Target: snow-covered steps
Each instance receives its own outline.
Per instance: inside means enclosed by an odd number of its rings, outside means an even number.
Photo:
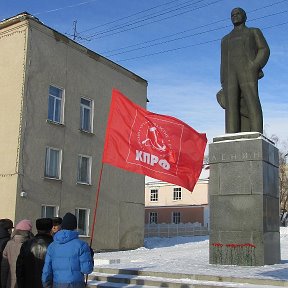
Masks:
[[[89,288],[97,288],[95,287],[104,288],[159,288],[155,286],[135,285],[131,284],[117,283],[102,281],[90,281],[86,287]]]
[[[204,275],[186,274],[172,273],[149,271],[133,270],[102,268],[96,268],[94,272],[89,275],[88,287],[92,288],[95,287],[103,287],[120,288],[125,287],[130,288],[147,287],[151,288],[156,287],[183,288],[190,288],[195,287],[200,288],[204,288],[227,287],[231,288],[235,287],[250,288],[265,288],[288,287],[288,282],[286,281],[265,279],[245,278],[226,277],[218,276]]]

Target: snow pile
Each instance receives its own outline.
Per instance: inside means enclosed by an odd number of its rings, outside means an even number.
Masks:
[[[209,240],[208,236],[183,237],[163,238],[145,238],[144,247],[135,250],[101,253],[95,253],[95,266],[123,269],[138,269],[150,271],[168,272],[190,274],[197,274],[218,275],[236,277],[265,278],[268,279],[288,280],[288,228],[281,227],[280,232],[281,238],[281,264],[251,267],[250,266],[244,267],[225,265],[215,265],[209,264]]]

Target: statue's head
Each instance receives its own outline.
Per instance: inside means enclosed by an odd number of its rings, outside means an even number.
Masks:
[[[237,26],[242,24],[246,22],[247,18],[246,13],[242,8],[236,7],[238,8],[234,8],[231,12],[231,20],[234,26]]]

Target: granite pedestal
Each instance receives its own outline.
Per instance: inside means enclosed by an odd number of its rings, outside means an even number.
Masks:
[[[228,134],[214,138],[213,143],[209,145],[210,178],[209,183],[210,229],[209,262],[212,264],[235,265],[243,266],[247,265],[258,266],[280,263],[279,202],[279,157],[278,150],[271,141],[258,132],[242,133]]]

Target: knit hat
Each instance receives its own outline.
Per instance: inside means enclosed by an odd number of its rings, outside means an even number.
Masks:
[[[76,216],[71,213],[70,214],[69,212],[64,215],[63,220],[61,225],[62,229],[71,230],[75,230],[77,227],[77,221]]]
[[[30,220],[23,219],[25,220],[21,220],[16,226],[15,229],[25,231],[30,231],[31,233],[32,229],[32,224]]]
[[[49,231],[51,230],[53,226],[53,222],[51,218],[41,218],[36,220],[36,229],[38,230],[45,231]]]

